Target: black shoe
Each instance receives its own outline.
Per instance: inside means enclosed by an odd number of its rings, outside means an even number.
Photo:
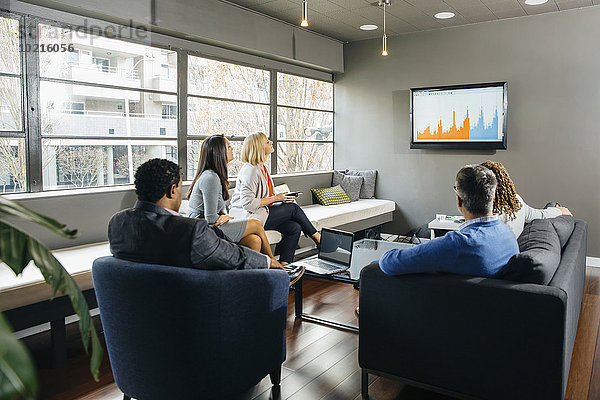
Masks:
[[[294,284],[302,277],[305,272],[305,267],[300,265],[296,266],[292,266],[290,267],[286,266],[284,266],[284,270],[288,273],[290,280],[290,287]]]

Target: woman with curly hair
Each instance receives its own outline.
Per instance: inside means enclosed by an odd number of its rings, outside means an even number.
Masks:
[[[525,223],[528,223],[535,219],[540,219],[553,218],[562,215],[572,215],[568,208],[564,207],[550,207],[543,209],[536,209],[527,205],[517,193],[514,185],[506,169],[501,163],[488,160],[480,164],[488,168],[495,174],[497,181],[496,195],[493,204],[493,212],[499,215],[499,219],[506,223],[517,237],[522,233]]]

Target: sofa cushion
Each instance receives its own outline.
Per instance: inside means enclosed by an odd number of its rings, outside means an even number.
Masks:
[[[526,225],[522,233],[518,239],[520,253],[512,257],[507,264],[498,274],[497,276],[504,279],[522,282],[546,285],[550,282],[556,271],[560,262],[561,248],[559,237],[549,219],[537,219]]]
[[[553,226],[559,238],[561,248],[565,248],[564,247],[572,234],[575,224],[573,216],[564,215],[554,218],[548,219]]]
[[[350,203],[350,199],[344,191],[340,185],[338,185],[328,188],[312,188],[311,190],[318,202],[320,204],[324,206],[337,205],[337,204]]]
[[[348,175],[334,170],[332,182],[332,186],[340,185],[351,201],[355,201],[359,199],[360,194],[364,179],[362,176],[356,176]]]
[[[350,223],[366,219],[393,212],[396,205],[394,201],[379,199],[359,199],[358,201],[337,205],[334,207],[327,207],[317,204],[315,204],[301,207],[308,218],[318,231],[325,227],[338,227]]]
[[[361,186],[360,197],[362,199],[369,199],[375,197],[375,190],[377,171],[375,170],[346,170],[345,174],[353,176],[362,176],[364,179],[362,187]]]

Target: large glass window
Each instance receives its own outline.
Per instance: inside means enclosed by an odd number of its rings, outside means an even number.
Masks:
[[[116,34],[93,34],[83,28],[60,27],[58,22],[41,22],[39,18],[0,12],[0,193],[96,187],[133,183],[133,175],[138,165],[151,158],[166,158],[176,162],[184,160],[186,176],[190,180],[196,171],[201,144],[209,135],[224,134],[234,146],[234,160],[229,166],[230,177],[236,176],[242,164],[241,153],[243,141],[250,133],[263,132],[273,140],[275,152],[265,163],[272,173],[298,172],[333,169],[333,83],[278,72],[272,69],[244,65],[192,55],[183,50],[173,50],[137,43]],[[179,92],[178,77],[187,77],[187,87]],[[178,56],[187,56],[186,66],[178,64]],[[183,143],[188,144],[185,155],[177,145]]]
[[[0,193],[27,191],[26,170],[26,149],[24,128],[22,82],[20,23],[18,19],[0,16]]]
[[[223,134],[232,142],[234,150],[234,160],[229,166],[229,176],[236,176],[241,166],[241,149],[243,139],[250,134],[261,131],[269,135],[270,107],[270,72],[265,70],[193,56],[188,56],[188,108],[187,112],[188,136],[187,169],[189,180],[195,175],[200,147],[203,139],[213,134]]]
[[[282,73],[277,73],[277,169],[278,173],[317,170],[333,169],[333,143],[334,139],[333,124],[333,83],[326,82]]]
[[[176,77],[177,63],[176,52],[43,24],[39,24],[40,94],[40,118],[42,142],[42,161],[43,189],[51,189],[98,186],[133,183],[134,170],[143,162],[154,157],[167,158],[177,162],[177,82]],[[59,51],[46,51],[52,48]]]

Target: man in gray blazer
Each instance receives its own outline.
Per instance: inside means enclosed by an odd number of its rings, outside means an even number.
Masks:
[[[109,222],[108,231],[111,251],[116,257],[133,261],[210,270],[225,269],[260,269],[282,266],[277,262],[264,255],[229,241],[219,229],[210,225],[203,219],[188,218],[180,215],[177,211],[182,201],[182,181],[179,167],[175,163],[162,159],[152,159],[141,165],[135,173],[135,184],[138,200],[134,208],[121,211],[114,215]],[[291,279],[297,278],[291,274]]]

